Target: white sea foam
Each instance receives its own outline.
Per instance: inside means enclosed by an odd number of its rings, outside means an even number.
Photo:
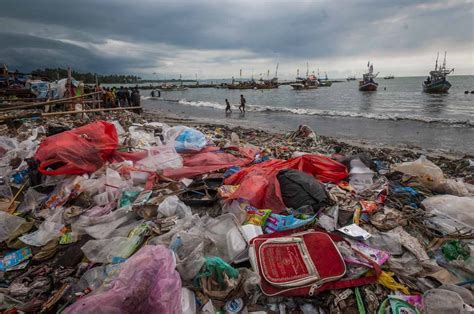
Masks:
[[[467,120],[440,118],[435,118],[416,116],[412,115],[408,116],[396,114],[388,114],[366,113],[342,111],[297,108],[279,107],[273,107],[254,105],[247,105],[246,110],[250,112],[264,112],[289,113],[298,115],[302,115],[334,117],[343,117],[360,118],[380,120],[390,120],[394,121],[399,120],[406,120],[423,122],[428,123],[438,123],[447,124],[455,126],[463,126],[474,127],[474,120],[465,119]],[[178,102],[183,105],[198,107],[205,107],[223,110],[227,107],[223,104],[205,101],[189,101],[183,99]],[[238,107],[238,104],[231,104],[234,108]]]

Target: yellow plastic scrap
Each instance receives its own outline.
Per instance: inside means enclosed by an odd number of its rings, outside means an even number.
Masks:
[[[378,279],[378,283],[389,289],[393,290],[397,290],[400,291],[406,295],[410,294],[408,287],[405,286],[400,283],[399,283],[392,277],[395,273],[391,272],[382,271]]]

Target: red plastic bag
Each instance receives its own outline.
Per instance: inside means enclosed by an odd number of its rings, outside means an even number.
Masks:
[[[276,176],[281,169],[294,169],[308,173],[323,182],[329,182],[336,183],[348,176],[347,168],[344,165],[325,156],[309,154],[287,160],[271,160],[257,164],[242,170],[231,176],[225,180],[225,185],[241,185],[231,196],[230,199],[242,198],[248,200],[251,205],[257,208],[265,208],[272,209],[274,213],[279,213],[285,209],[285,206],[281,195],[280,186]]]
[[[98,169],[108,160],[113,156],[118,146],[118,137],[114,124],[103,121],[99,121],[68,131],[64,132],[45,138],[41,143],[35,155],[35,159],[39,161],[39,165],[38,170],[45,175],[53,175],[76,174],[92,173]]]
[[[183,167],[178,169],[166,169],[163,171],[163,175],[174,179],[185,178],[190,178],[201,174],[208,173],[233,166],[244,166],[252,162],[255,158],[256,150],[248,147],[237,147],[229,148],[229,150],[233,150],[239,157],[223,151],[217,147],[212,147],[208,146],[199,152],[190,154],[181,154],[183,158]]]

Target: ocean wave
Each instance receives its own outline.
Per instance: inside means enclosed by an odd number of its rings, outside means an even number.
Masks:
[[[299,108],[277,107],[273,107],[254,105],[247,105],[246,110],[250,112],[289,113],[299,115],[319,116],[326,117],[340,117],[361,118],[379,120],[389,120],[396,121],[405,120],[422,122],[427,123],[436,123],[447,124],[453,126],[463,126],[474,127],[474,120],[465,119],[467,120],[443,118],[435,118],[416,116],[407,116],[395,114],[360,113],[358,112],[338,111],[332,110],[307,109]],[[223,104],[205,101],[187,101],[186,99],[182,99],[178,101],[178,103],[189,106],[198,107],[205,107],[223,110],[227,107]],[[239,106],[239,104],[231,104],[234,109]]]

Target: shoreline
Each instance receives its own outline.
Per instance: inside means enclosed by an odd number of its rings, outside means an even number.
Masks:
[[[431,123],[422,122],[411,119],[376,119],[369,117],[337,116],[329,116],[298,114],[286,112],[249,111],[245,117],[240,116],[234,104],[232,115],[225,115],[224,109],[217,100],[213,99],[196,104],[192,100],[190,106],[186,103],[180,103],[178,99],[172,101],[157,99],[142,99],[142,105],[147,112],[155,112],[212,124],[222,124],[232,126],[242,126],[261,129],[273,132],[292,132],[302,124],[310,126],[317,134],[331,137],[352,145],[375,147],[388,147],[414,150],[425,154],[436,155],[451,155],[457,157],[474,156],[474,150],[471,146],[464,144],[470,142],[474,134],[474,128],[467,126],[458,127],[458,125],[453,126],[447,123],[429,122]],[[180,98],[184,97],[177,92],[164,98]],[[209,97],[205,95],[195,95],[196,99]],[[235,97],[234,93],[230,93],[229,98]],[[261,97],[270,97],[268,93]],[[206,106],[208,101],[213,106]]]
[[[474,183],[474,176],[472,170],[468,167],[474,159],[472,155],[466,154],[462,155],[448,154],[445,152],[430,152],[413,148],[401,148],[384,145],[380,146],[367,144],[326,136],[319,136],[321,144],[312,144],[308,145],[304,140],[297,140],[291,141],[288,137],[289,132],[283,132],[276,130],[266,130],[262,128],[249,127],[240,125],[225,125],[216,121],[212,123],[194,118],[185,118],[173,113],[144,111],[141,117],[149,121],[155,121],[172,125],[176,125],[180,124],[198,129],[205,134],[214,137],[216,133],[220,133],[222,138],[230,138],[231,133],[236,133],[242,142],[251,144],[260,147],[274,148],[271,150],[281,155],[275,158],[286,159],[290,158],[293,152],[318,153],[330,155],[334,152],[334,147],[338,146],[342,148],[342,153],[347,156],[359,154],[365,154],[374,160],[379,160],[387,163],[389,167],[394,164],[409,161],[413,161],[424,155],[441,168],[444,174],[449,178],[463,178],[465,182]]]
[[[358,140],[345,139],[333,136],[319,135],[325,143],[331,143],[334,145],[344,145],[353,149],[371,150],[378,149],[390,150],[396,154],[415,154],[424,155],[431,158],[443,158],[451,160],[470,159],[474,159],[474,154],[453,151],[435,150],[429,150],[414,146],[410,147],[399,147],[392,145],[383,144],[383,145],[370,144],[363,140],[357,141]],[[215,121],[206,120],[201,118],[193,117],[192,118],[182,117],[179,114],[167,112],[159,109],[155,109],[151,111],[145,109],[143,115],[149,116],[153,118],[153,120],[157,119],[161,122],[173,124],[183,123],[189,126],[218,127],[231,129],[240,128],[251,131],[253,130],[270,134],[280,135],[284,135],[288,133],[281,130],[273,129],[274,130],[264,127],[258,127],[242,125],[232,120],[226,120],[226,124]],[[318,130],[314,130],[317,134]]]

